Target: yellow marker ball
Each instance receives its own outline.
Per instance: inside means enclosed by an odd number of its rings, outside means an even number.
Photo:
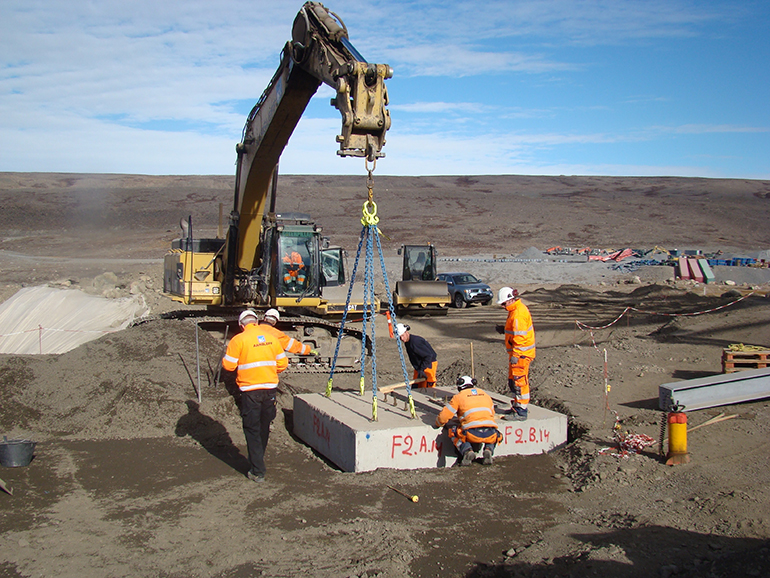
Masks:
[[[413,495],[411,499],[412,501],[412,502],[416,503],[420,500],[419,499],[418,495]]]

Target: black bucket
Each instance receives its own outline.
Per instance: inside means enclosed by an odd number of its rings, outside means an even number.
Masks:
[[[29,465],[32,459],[36,443],[29,440],[9,440],[4,436],[3,440],[0,444],[0,465],[7,467],[21,467]]]

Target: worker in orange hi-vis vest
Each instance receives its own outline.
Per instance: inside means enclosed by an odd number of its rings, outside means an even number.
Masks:
[[[227,371],[236,371],[236,383],[241,393],[240,410],[250,466],[247,476],[251,481],[260,482],[264,480],[266,470],[264,460],[264,456],[268,441],[271,423],[277,415],[276,394],[279,374],[289,365],[286,354],[273,330],[259,325],[256,313],[251,310],[245,310],[239,317],[239,324],[244,331],[231,338],[221,365]]]
[[[446,426],[448,436],[452,441],[461,457],[460,466],[470,466],[476,458],[476,454],[483,449],[483,465],[492,465],[495,446],[502,441],[503,437],[497,428],[493,400],[487,393],[477,387],[477,380],[468,376],[460,376],[456,382],[458,392],[442,410],[437,416],[434,427]]]
[[[306,277],[304,262],[300,254],[296,251],[292,251],[283,256],[284,270],[284,284],[288,287],[302,287],[305,285]]]
[[[278,310],[271,308],[266,311],[262,319],[259,323],[263,328],[272,330],[279,340],[284,350],[302,356],[318,356],[318,351],[287,335],[275,327],[276,323],[280,320],[280,314]]]
[[[499,292],[497,303],[507,310],[508,316],[504,329],[506,350],[509,357],[509,368],[508,385],[514,397],[511,408],[505,410],[505,414],[502,419],[513,421],[522,421],[527,419],[528,405],[530,398],[529,367],[536,354],[535,339],[535,334],[530,312],[526,306],[520,299],[518,291],[509,287],[502,287]]]

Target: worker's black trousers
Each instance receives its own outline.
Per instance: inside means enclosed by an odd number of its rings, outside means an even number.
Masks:
[[[251,473],[264,476],[266,469],[264,461],[264,455],[269,437],[271,423],[276,416],[276,389],[261,389],[241,392],[241,404],[240,408],[244,433],[246,439]]]

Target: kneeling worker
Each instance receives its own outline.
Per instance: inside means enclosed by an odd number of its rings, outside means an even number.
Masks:
[[[436,383],[437,363],[437,355],[427,340],[419,336],[410,333],[410,326],[399,323],[396,326],[396,337],[400,339],[404,343],[410,362],[414,369],[414,387],[434,387]]]
[[[456,383],[458,392],[442,410],[436,418],[435,427],[446,426],[448,434],[462,458],[460,466],[470,466],[476,458],[476,452],[480,451],[483,443],[483,465],[489,465],[493,464],[493,456],[496,445],[502,441],[503,437],[496,426],[493,400],[487,393],[477,387],[476,379],[466,376],[460,376]]]

